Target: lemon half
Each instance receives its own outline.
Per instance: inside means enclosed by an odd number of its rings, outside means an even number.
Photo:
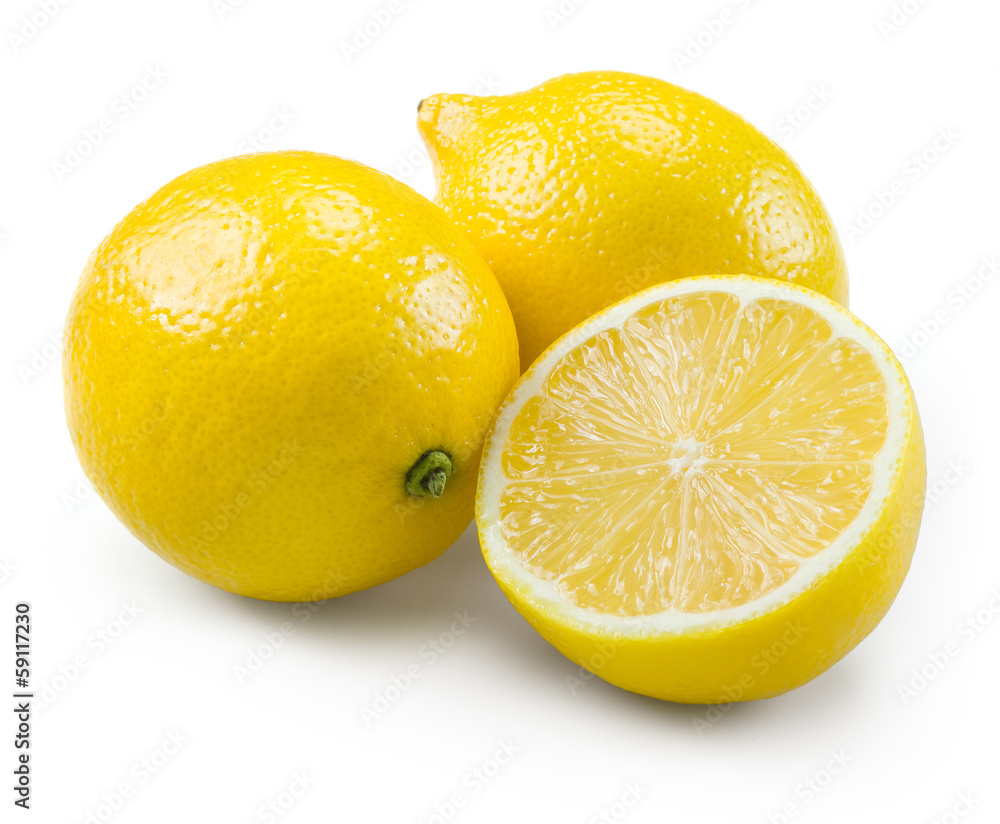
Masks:
[[[872,630],[887,611],[908,569],[919,527],[925,480],[923,436],[913,394],[901,366],[885,344],[846,309],[809,289],[762,278],[710,276],[663,283],[602,311],[554,343],[521,379],[498,413],[487,439],[477,495],[477,520],[485,559],[509,599],[539,632],[569,658],[615,685],[643,694],[681,702],[717,702],[769,697],[799,686],[829,668]]]

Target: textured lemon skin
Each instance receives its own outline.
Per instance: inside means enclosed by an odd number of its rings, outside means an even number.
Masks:
[[[65,409],[78,458],[98,493],[130,531],[163,558],[202,581],[242,595],[282,601],[330,598],[382,582],[434,559],[457,538],[471,518],[478,461],[486,427],[518,373],[516,333],[504,296],[484,261],[438,208],[399,182],[356,163],[305,151],[249,155],[203,166],[176,179],[133,210],[98,247],[85,268],[69,311],[64,357]],[[404,488],[407,471],[426,452],[437,448],[451,455],[455,468],[440,499],[413,497]]]
[[[740,117],[707,98],[656,79],[619,72],[590,72],[559,77],[528,91],[507,96],[432,95],[421,103],[418,125],[432,157],[438,180],[437,202],[468,233],[497,276],[508,298],[518,329],[523,371],[555,339],[605,306],[657,283],[682,277],[732,272],[786,280],[809,287],[847,306],[848,276],[842,248],[830,217],[813,187],[786,153]]]
[[[894,484],[872,525],[846,558],[789,601],[741,621],[707,630],[670,633],[636,631],[629,634],[596,631],[573,620],[567,613],[537,598],[528,587],[503,574],[491,554],[486,529],[491,526],[484,494],[487,485],[481,468],[475,516],[485,559],[506,597],[536,631],[569,659],[608,682],[635,693],[674,702],[714,704],[774,697],[809,682],[847,654],[880,623],[896,596],[908,571],[916,543],[925,499],[926,465],[923,432],[913,393],[901,365],[884,343],[880,344],[906,388],[905,445],[893,471]],[[499,412],[483,447],[487,453],[503,447],[503,435],[496,430]],[[515,399],[516,385],[504,406]],[[521,383],[530,380],[531,372],[522,376]]]

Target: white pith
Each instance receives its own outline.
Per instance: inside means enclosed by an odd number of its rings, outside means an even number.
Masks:
[[[493,572],[541,610],[575,627],[603,634],[633,635],[689,632],[737,624],[772,610],[795,598],[843,560],[878,519],[891,489],[893,478],[906,446],[908,391],[902,371],[883,342],[845,310],[821,295],[782,283],[751,278],[713,276],[672,282],[653,287],[603,311],[560,339],[529,369],[499,411],[488,439],[480,472],[478,517],[484,553]],[[524,567],[503,537],[499,515],[500,495],[508,479],[503,471],[501,460],[509,428],[525,403],[537,394],[558,361],[601,331],[618,328],[640,308],[681,295],[717,291],[739,297],[743,303],[770,298],[797,303],[812,309],[829,323],[836,337],[855,341],[870,353],[885,381],[888,424],[884,445],[873,458],[871,489],[856,517],[833,542],[803,562],[788,581],[764,595],[740,606],[701,613],[668,610],[645,616],[612,615],[580,607],[562,596],[553,582],[542,579]]]

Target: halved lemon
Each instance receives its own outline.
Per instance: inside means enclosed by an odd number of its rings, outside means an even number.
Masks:
[[[850,312],[817,293],[772,279],[714,276],[663,283],[600,312],[553,344],[520,379],[493,421],[480,471],[476,516],[485,560],[507,596],[538,632],[576,663],[624,689],[672,701],[713,703],[773,696],[801,685],[830,667],[871,631],[885,614],[903,582],[915,546],[924,499],[925,467],[923,436],[913,394],[901,366],[886,345]]]

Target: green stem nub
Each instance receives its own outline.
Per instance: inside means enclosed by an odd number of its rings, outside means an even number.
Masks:
[[[446,483],[452,472],[453,466],[451,459],[447,454],[439,450],[425,452],[409,471],[406,477],[406,491],[412,495],[420,497],[431,496],[438,499],[444,491]]]

